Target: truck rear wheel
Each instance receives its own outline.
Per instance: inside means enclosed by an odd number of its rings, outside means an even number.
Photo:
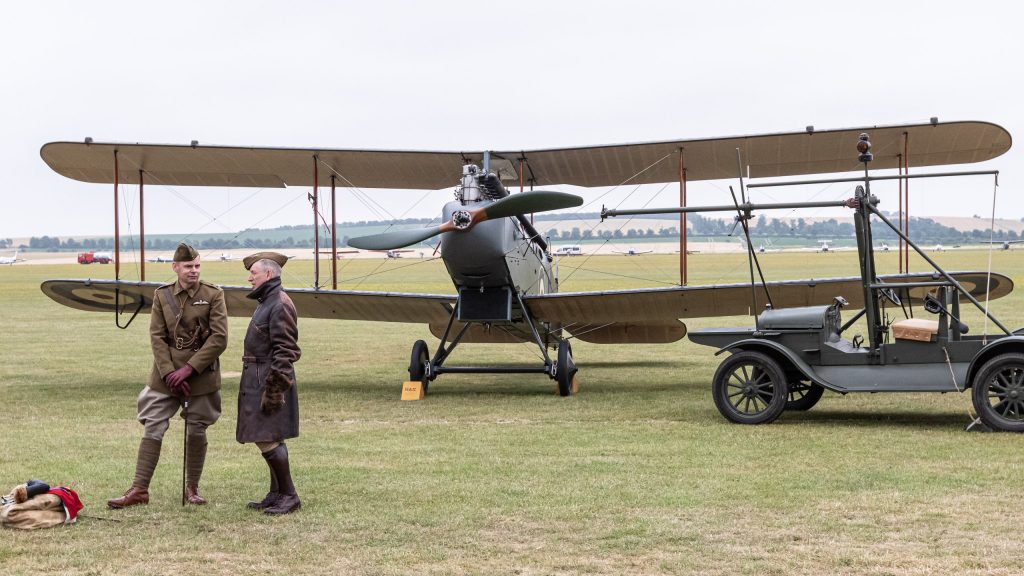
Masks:
[[[785,405],[785,410],[806,411],[811,409],[821,398],[825,390],[822,386],[809,382],[796,380],[789,383],[788,395],[788,399]]]
[[[713,398],[716,406],[721,414],[730,421],[743,424],[759,424],[768,423],[776,419],[784,411],[789,395],[785,373],[777,363],[767,355],[752,351],[739,351],[722,362],[715,374],[712,385]]]

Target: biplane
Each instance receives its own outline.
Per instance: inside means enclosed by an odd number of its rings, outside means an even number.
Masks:
[[[172,186],[312,187],[311,203],[317,219],[320,188],[330,182],[332,204],[337,187],[435,190],[454,185],[457,198],[442,208],[444,223],[430,228],[397,231],[349,240],[349,246],[372,250],[396,250],[440,235],[440,253],[454,286],[454,294],[421,294],[338,290],[335,267],[329,289],[319,285],[319,257],[314,264],[314,288],[287,288],[301,317],[426,324],[439,342],[432,356],[425,341],[414,342],[409,367],[410,378],[426,385],[443,373],[541,373],[557,381],[559,395],[571,395],[577,387],[570,339],[600,344],[669,343],[685,337],[687,318],[751,314],[748,284],[689,286],[687,281],[686,234],[681,235],[679,287],[559,293],[549,248],[525,215],[580,206],[582,198],[561,192],[533,190],[535,186],[567,185],[589,187],[679,182],[683,206],[687,182],[737,177],[765,177],[844,172],[858,168],[844,152],[850,139],[870,128],[876,143],[876,167],[901,168],[912,157],[916,167],[985,161],[1003,154],[1010,147],[1010,135],[998,125],[982,122],[933,123],[787,133],[540,150],[434,151],[268,148],[224,146],[82,142],[50,142],[41,148],[42,159],[57,173],[82,182],[113,184],[116,196],[120,184],[152,184]],[[157,283],[145,281],[144,266],[139,281],[115,280],[46,280],[40,288],[57,303],[81,310],[135,315],[148,312]],[[768,282],[765,287],[778,306],[805,306],[830,303],[835,292],[857,293],[860,277]],[[538,365],[454,366],[448,360],[461,343],[535,343],[543,359]],[[1013,288],[1008,278],[996,274],[986,289],[984,273],[960,273],[958,279],[976,293],[989,292],[989,298],[1001,297]],[[250,316],[255,303],[245,297],[248,286],[223,286],[230,316]],[[886,277],[887,282],[923,282],[928,275],[903,274]],[[314,254],[320,254],[318,234],[314,234]],[[338,248],[332,227],[332,251]]]

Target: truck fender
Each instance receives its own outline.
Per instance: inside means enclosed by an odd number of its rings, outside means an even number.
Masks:
[[[716,352],[716,356],[725,352],[731,352],[739,350],[749,350],[764,353],[778,362],[784,369],[789,368],[799,372],[813,383],[835,392],[846,393],[818,375],[813,368],[785,347],[775,342],[761,339],[750,338],[732,343]]]
[[[988,360],[1002,354],[1010,352],[1020,352],[1024,353],[1024,335],[1016,335],[1015,331],[1015,335],[999,338],[984,347],[975,354],[970,363],[967,373],[965,387],[972,387],[974,378],[977,373]]]

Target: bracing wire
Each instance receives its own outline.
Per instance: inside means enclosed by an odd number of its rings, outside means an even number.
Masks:
[[[135,257],[136,251],[134,240],[134,236],[132,235],[131,216],[133,206],[129,205],[128,202],[127,194],[123,193],[123,184],[122,189],[118,191],[120,197],[124,206],[124,211],[128,232],[128,240],[135,267],[136,275],[140,275],[138,258]],[[117,243],[121,240],[115,239]],[[121,247],[117,246],[115,247],[118,249]]]
[[[150,173],[146,173],[154,180],[154,183],[165,188],[195,210],[208,218],[208,221],[197,229],[181,239],[184,240],[190,238],[212,223],[216,223],[230,232],[226,224],[221,221],[219,217],[211,215],[209,212],[189,199],[183,194],[170,185],[164,183]],[[249,227],[250,228],[264,221],[299,199],[302,196],[296,196],[278,208],[278,209]],[[300,278],[283,270],[282,274],[288,278],[296,281],[302,285],[311,285],[306,279]],[[243,239],[247,248],[258,249],[249,239]],[[238,238],[243,232],[238,232],[231,240]],[[263,188],[253,193],[251,198],[263,190]],[[141,169],[141,166],[136,165],[137,169]],[[134,164],[130,159],[125,159],[131,162]]]

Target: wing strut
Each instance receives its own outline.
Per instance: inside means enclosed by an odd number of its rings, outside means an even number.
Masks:
[[[314,288],[320,289],[319,274],[320,255],[319,248],[319,224],[318,201],[318,156],[314,154],[312,159],[313,161],[313,192],[311,198],[313,217],[314,249]]]
[[[145,244],[144,221],[144,190],[143,171],[140,167],[139,171],[139,205],[140,227],[140,243],[139,241],[140,251],[139,261],[140,267],[140,281],[145,281]]]
[[[331,197],[332,219],[331,226],[332,256],[332,289],[337,291],[337,251],[336,228],[337,219],[336,212],[336,176],[331,173]]]
[[[115,281],[120,281],[120,238],[119,215],[119,164],[118,151],[115,147],[113,151],[114,193],[113,197],[114,203],[114,249]],[[139,179],[139,210],[140,232],[140,281],[145,281],[145,267],[144,248],[145,244],[144,223],[144,172],[140,167],[138,171]],[[136,309],[124,325],[120,324],[120,315],[126,312],[120,308],[120,288],[115,288],[114,308],[115,316],[115,325],[121,329],[127,329],[145,305],[145,298],[141,297]],[[86,144],[91,142],[88,138]]]
[[[687,218],[685,213],[680,213],[680,285],[685,287],[688,283],[687,256]],[[686,172],[684,160],[684,147],[679,147],[679,172],[680,194],[680,206],[685,208],[687,204],[686,176]]]
[[[119,176],[118,151],[115,147],[113,151],[114,173],[114,206],[114,224],[115,228],[114,235],[114,252],[115,274],[115,280],[120,280],[119,272],[120,268],[119,249],[120,244],[119,239],[119,200],[118,196]]]
[[[909,238],[909,179],[905,177],[903,181],[904,211],[903,217],[904,219],[903,227],[905,235]],[[903,166],[902,172],[905,176],[909,176],[909,133],[905,130],[903,134],[904,152],[902,156]],[[910,246],[900,238],[904,253],[903,260],[901,263],[901,270],[909,273],[909,260]]]

